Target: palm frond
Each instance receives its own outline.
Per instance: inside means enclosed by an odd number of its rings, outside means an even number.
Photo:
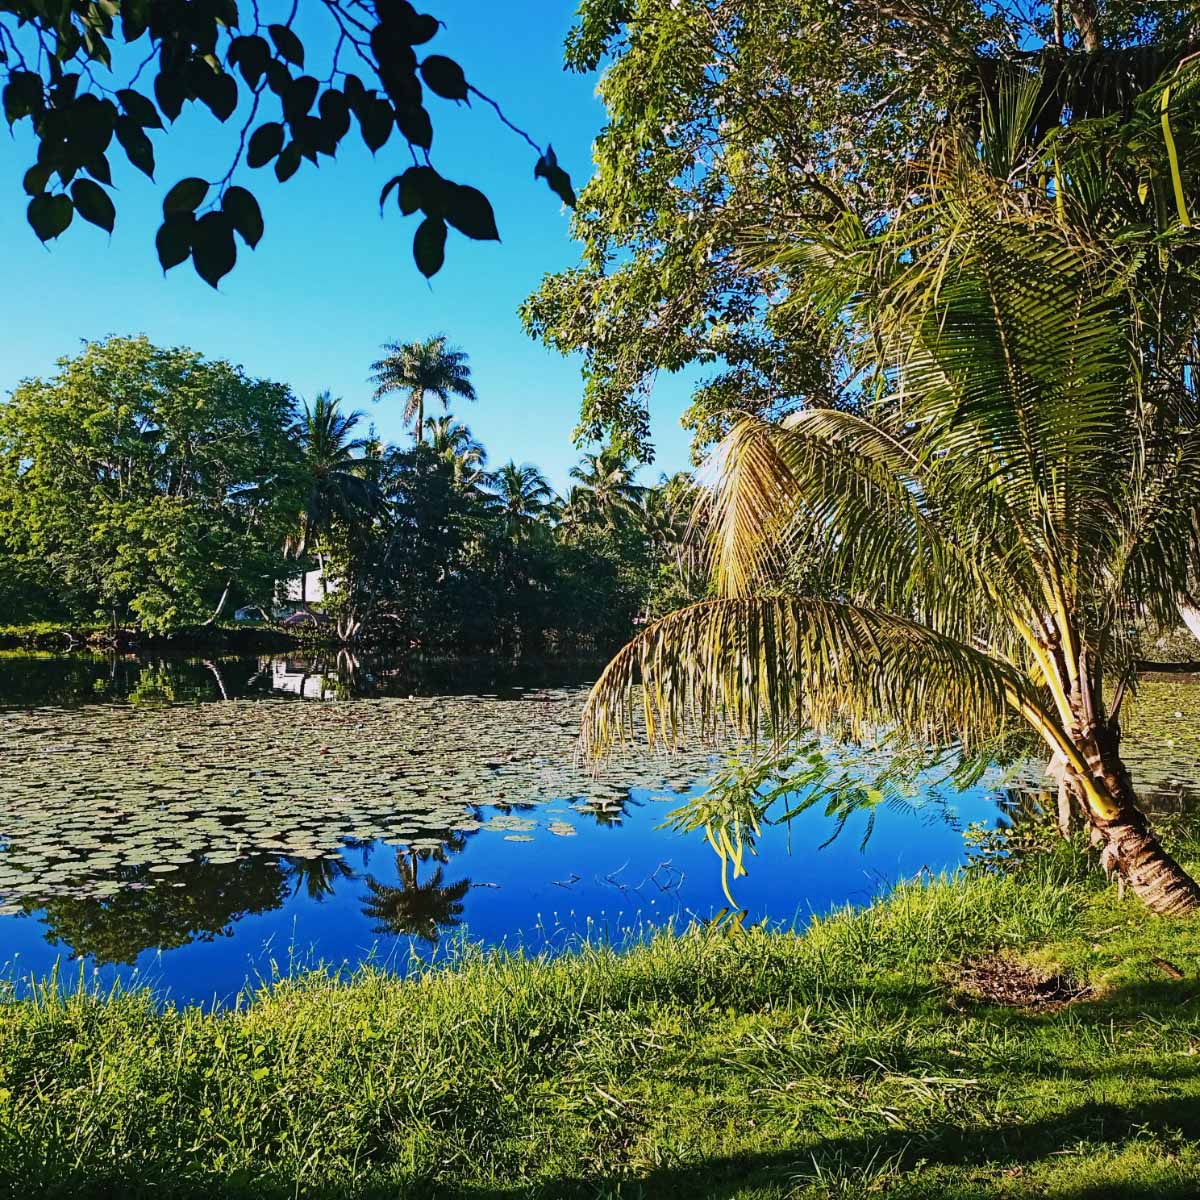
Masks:
[[[641,681],[641,712],[649,741],[673,747],[690,735],[706,738],[725,732],[782,743],[807,729],[861,741],[886,728],[903,730],[922,743],[972,745],[990,738],[1013,721],[1018,704],[1038,705],[1036,689],[1010,665],[919,623],[898,616],[842,602],[782,596],[703,601],[652,624],[611,661],[589,695],[582,722],[582,748],[595,756],[635,734],[635,688]]]

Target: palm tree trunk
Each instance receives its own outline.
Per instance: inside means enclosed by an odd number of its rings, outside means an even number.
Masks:
[[[417,401],[416,440],[417,445],[423,444],[424,434],[424,401],[423,392],[418,395]]]
[[[1133,809],[1115,822],[1094,827],[1103,844],[1102,861],[1111,866],[1130,889],[1154,913],[1166,916],[1186,915],[1200,911],[1200,887],[1161,845],[1141,811]]]
[[[1090,801],[1080,779],[1073,772],[1066,776],[1090,826],[1092,839],[1101,849],[1101,862],[1107,872],[1115,874],[1153,912],[1160,915],[1184,915],[1200,911],[1200,886],[1162,846],[1139,805],[1127,768],[1119,755],[1119,727],[1101,727],[1080,741],[1093,785],[1113,803],[1116,813],[1102,816]]]

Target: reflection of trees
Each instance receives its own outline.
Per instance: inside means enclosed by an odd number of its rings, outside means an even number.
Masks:
[[[286,865],[286,872],[293,885],[291,895],[297,895],[302,888],[309,898],[318,902],[333,894],[336,884],[341,880],[353,878],[354,873],[351,867],[340,858],[324,855],[314,858],[287,856],[282,860]]]
[[[466,843],[462,835],[453,835],[445,846],[432,850],[398,849],[395,857],[400,886],[383,883],[370,874],[366,879],[367,891],[363,906],[363,913],[377,923],[373,932],[415,936],[432,944],[438,941],[441,929],[458,926],[464,906],[462,900],[471,886],[469,878],[445,885],[443,865],[447,862],[447,850],[459,851]],[[438,864],[423,881],[419,878],[420,864],[432,862]]]
[[[278,909],[287,895],[288,872],[272,860],[254,857],[231,863],[190,862],[165,876],[150,873],[147,867],[122,868],[112,877],[122,888],[110,897],[56,897],[43,904],[28,902],[28,912],[41,906],[49,944],[69,946],[72,957],[92,956],[100,963],[133,963],[144,949],[172,949],[198,941],[205,942],[231,934],[233,925],[244,916]]]

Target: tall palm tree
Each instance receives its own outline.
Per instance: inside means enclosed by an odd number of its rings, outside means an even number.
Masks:
[[[525,536],[547,513],[553,492],[545,478],[536,467],[529,464],[519,465],[510,460],[491,476],[489,483],[491,491],[491,508],[499,517],[507,535],[515,539]]]
[[[421,443],[424,437],[426,398],[435,397],[447,408],[453,395],[473,402],[476,398],[466,353],[455,347],[448,346],[446,335],[438,335],[419,342],[385,344],[383,357],[373,363],[371,380],[376,386],[374,399],[378,400],[394,392],[403,393],[406,398],[403,420],[413,426],[416,442]]]
[[[571,536],[590,526],[592,514],[590,494],[582,487],[577,484],[571,486],[565,496],[555,496],[548,508],[556,530],[560,535]]]
[[[301,558],[314,550],[320,555],[324,541],[337,521],[353,522],[369,519],[378,508],[380,496],[363,469],[369,440],[353,436],[362,414],[342,411],[339,401],[327,391],[317,395],[311,405],[305,400],[292,436],[298,451],[294,468],[299,504],[295,525],[284,547],[293,556]]]
[[[634,470],[627,455],[618,448],[610,445],[598,452],[584,454],[581,462],[570,470],[570,477],[578,482],[580,490],[579,500],[588,522],[614,528],[621,520],[635,516],[644,489],[634,483]]]
[[[456,485],[462,490],[469,491],[479,486],[484,481],[487,456],[485,448],[476,440],[467,426],[456,421],[448,414],[437,418],[431,417],[425,419],[425,428],[429,435],[429,446],[432,451],[452,466]]]
[[[1200,398],[1192,370],[1197,319],[1178,310],[1164,323],[1157,293],[1147,299],[1137,272],[1158,252],[1073,227],[1063,196],[1016,188],[951,163],[913,214],[872,235],[848,215],[834,233],[814,233],[787,254],[805,269],[804,303],[825,316],[873,387],[859,395],[861,412],[806,410],[779,424],[744,418],[718,448],[712,487],[711,533],[718,598],[683,609],[650,626],[611,662],[588,699],[584,742],[598,752],[630,728],[629,699],[639,676],[651,738],[677,738],[689,717],[710,733],[725,723],[784,742],[808,727],[863,739],[885,728],[920,745],[944,745],[975,756],[1022,730],[1060,765],[1064,790],[1087,822],[1104,861],[1155,913],[1185,913],[1200,908],[1200,888],[1162,847],[1143,814],[1120,751],[1120,710],[1136,665],[1135,618],[1167,620],[1195,562],[1194,515],[1200,505]],[[821,595],[789,589],[787,568],[798,561],[820,565]]]

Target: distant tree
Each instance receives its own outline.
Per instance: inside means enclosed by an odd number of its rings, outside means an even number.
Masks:
[[[453,417],[448,414],[437,418],[426,417],[424,426],[429,435],[429,445],[432,451],[451,464],[457,485],[464,490],[475,489],[483,483],[486,477],[485,467],[487,460],[486,450],[474,437],[468,427],[455,421]]]
[[[247,377],[241,369],[185,349],[157,349],[146,338],[115,338],[87,345],[77,357],[60,359],[56,377],[24,381],[0,408],[0,551],[78,618],[134,621],[153,631],[209,618],[235,589],[245,599],[265,600],[280,569],[279,555],[288,513],[283,477],[289,472],[294,450],[288,436],[294,401],[286,386]]]
[[[581,462],[570,470],[570,476],[580,485],[574,501],[579,507],[582,520],[612,528],[620,521],[637,516],[644,489],[634,483],[634,468],[628,455],[618,447],[609,445],[596,453],[585,453]]]
[[[387,144],[395,130],[407,144],[399,157],[413,163],[382,185],[380,210],[394,193],[401,214],[423,213],[412,243],[417,266],[428,278],[442,266],[448,226],[473,239],[498,239],[492,206],[479,190],[445,179],[431,166],[432,119],[425,106],[426,90],[453,103],[477,97],[538,154],[535,171],[566,204],[575,203],[570,181],[548,145],[544,151],[466,78],[458,62],[438,53],[418,58],[416,49],[436,37],[441,22],[403,0],[371,6],[337,0],[304,7],[303,17],[323,16],[328,23],[322,36],[298,20],[298,5],[254,4],[247,15],[233,0],[201,0],[181,6],[152,0],[47,4],[39,0],[7,0],[0,10],[0,95],[8,125],[27,122],[37,146],[36,158],[24,176],[29,223],[43,243],[62,234],[76,215],[111,232],[117,217],[110,150],[115,142],[131,165],[153,179],[157,164],[150,134],[177,120],[185,106],[199,102],[221,123],[237,118],[225,141],[231,158],[218,179],[188,176],[167,190],[155,246],[164,271],[191,258],[197,272],[214,287],[237,262],[235,234],[252,249],[263,235],[264,222],[254,194],[236,180],[243,165],[251,170],[272,166],[277,181],[288,181],[305,163],[333,157],[354,122],[373,155]],[[138,85],[147,67],[153,72],[152,86]]]
[[[528,535],[547,512],[554,493],[545,478],[537,468],[530,464],[518,464],[510,460],[491,476],[489,483],[491,510],[497,517],[507,537],[516,540]]]
[[[446,335],[438,335],[421,342],[386,344],[384,356],[372,364],[372,380],[376,385],[374,399],[379,400],[390,394],[398,392],[406,396],[403,420],[413,428],[417,443],[423,442],[425,427],[425,407],[427,397],[435,397],[447,408],[452,396],[472,401],[477,397],[470,379],[471,372],[465,352],[447,345]]]
[[[366,464],[367,439],[352,436],[361,418],[360,412],[343,412],[338,401],[328,391],[318,394],[312,404],[304,401],[300,419],[293,432],[298,454],[291,480],[299,501],[294,524],[284,544],[289,553],[299,559],[314,551],[322,561],[329,548],[328,541],[338,523],[353,526],[369,520],[383,502],[377,485],[370,479]]]

